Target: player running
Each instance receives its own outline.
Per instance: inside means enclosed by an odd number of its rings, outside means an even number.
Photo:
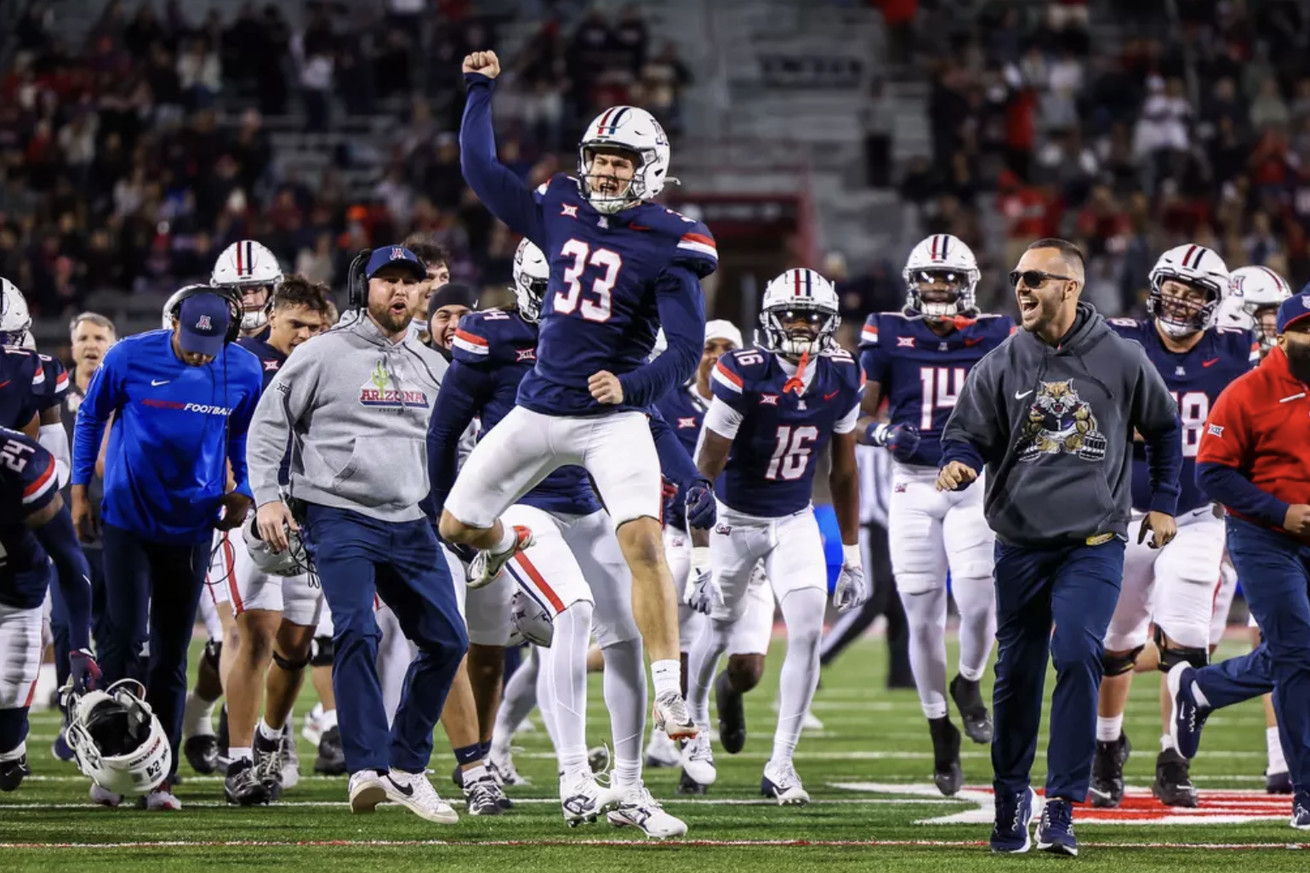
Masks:
[[[948,715],[947,691],[958,707],[967,736],[975,743],[990,743],[994,729],[979,688],[996,631],[995,600],[992,576],[994,536],[984,517],[982,489],[940,492],[935,486],[941,453],[940,436],[970,369],[1015,330],[1009,316],[979,314],[974,295],[980,276],[974,254],[964,242],[946,233],[922,239],[913,249],[903,271],[909,299],[900,313],[874,313],[866,319],[860,349],[862,367],[867,380],[858,432],[863,443],[886,447],[893,456],[893,485],[888,511],[891,566],[908,621],[910,663],[933,745],[935,785],[946,796],[954,795],[963,784],[959,732]],[[947,686],[946,618],[948,568],[960,617],[960,650],[957,674]],[[890,421],[880,424],[875,417],[884,398],[889,404]]]
[[[748,590],[757,562],[763,561],[787,627],[788,646],[780,677],[780,705],[771,758],[764,767],[760,792],[782,804],[804,804],[810,800],[793,765],[793,753],[819,677],[819,649],[827,597],[827,567],[820,533],[810,500],[817,459],[832,441],[830,483],[843,543],[843,564],[832,602],[842,612],[861,605],[868,596],[859,549],[859,497],[854,435],[864,381],[854,357],[833,344],[839,322],[837,293],[828,279],[809,269],[792,269],[777,277],[766,286],[761,316],[762,348],[732,351],[721,358],[712,375],[714,398],[708,411],[697,466],[711,480],[727,474],[710,543],[712,577],[706,578],[707,594],[714,599],[709,625],[691,653],[689,687],[692,710],[701,731],[691,743],[708,759],[708,691],[719,658],[746,609]]]
[[[1124,793],[1123,766],[1132,748],[1122,726],[1135,662],[1148,643],[1148,629],[1153,623],[1159,670],[1166,672],[1181,661],[1201,667],[1208,663],[1211,621],[1224,545],[1223,521],[1212,502],[1195,484],[1195,458],[1209,409],[1225,386],[1251,368],[1260,350],[1248,330],[1214,326],[1229,285],[1229,274],[1220,256],[1206,247],[1190,244],[1167,250],[1151,269],[1147,320],[1109,319],[1113,331],[1141,344],[1176,401],[1182,426],[1183,464],[1177,514],[1177,537],[1161,549],[1130,540],[1125,553],[1122,588],[1105,639],[1104,676],[1099,693],[1096,749],[1089,792],[1094,807],[1117,807]],[[1169,739],[1166,719],[1152,791],[1165,805],[1196,807],[1197,793],[1190,780],[1188,763]],[[1134,443],[1133,524],[1144,518],[1150,507],[1151,483],[1144,442]]]
[[[535,365],[519,385],[517,405],[470,455],[449,495],[439,524],[442,538],[482,549],[471,570],[476,581],[489,582],[512,556],[532,543],[532,531],[502,523],[501,514],[557,467],[573,464],[587,469],[609,514],[632,577],[634,615],[649,654],[655,688],[654,721],[673,738],[691,737],[696,732],[681,693],[676,598],[662,543],[660,466],[643,409],[691,376],[700,355],[705,324],[700,280],[718,266],[714,241],[704,225],[649,201],[663,190],[669,163],[668,138],[650,113],[634,107],[612,107],[590,123],[579,146],[579,179],[557,174],[535,193],[496,160],[490,106],[493,83],[501,68],[494,52],[476,52],[464,58],[463,69],[469,92],[460,133],[462,166],[466,180],[495,216],[541,247],[552,269],[542,310]],[[647,363],[659,325],[670,343],[667,352]]]

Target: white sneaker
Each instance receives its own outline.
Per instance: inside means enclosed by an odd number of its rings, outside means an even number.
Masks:
[[[90,787],[90,797],[91,801],[100,805],[112,808],[115,808],[122,804],[124,797],[119,794],[103,788],[99,785],[94,783]]]
[[[166,783],[137,799],[137,808],[149,811],[179,811],[183,808],[180,800],[172,794]]]
[[[640,782],[627,787],[624,791],[619,806],[607,814],[607,820],[616,827],[631,826],[640,828],[648,837],[659,839],[682,836],[687,833],[687,824],[664,811],[659,802],[654,799],[647,788]]]
[[[654,705],[654,717],[655,727],[663,731],[671,740],[690,739],[697,734],[698,728],[690,716],[683,696],[676,691],[667,691],[656,697]]]
[[[685,742],[681,752],[681,764],[686,775],[700,785],[706,786],[711,785],[716,781],[717,775],[712,750],[708,736],[703,733]]]
[[[670,768],[679,766],[681,759],[681,754],[677,746],[664,731],[656,728],[652,730],[650,739],[645,750],[645,766],[653,768]]]
[[[825,729],[824,723],[814,715],[811,711],[807,709],[802,720],[802,731],[821,731]]]
[[[531,785],[530,780],[523,776],[516,770],[512,757],[512,753],[508,750],[501,752],[493,746],[488,756],[487,765],[488,769],[502,786],[508,786]]]
[[[560,797],[563,814],[566,822],[572,828],[584,822],[594,822],[600,814],[617,805],[620,800],[620,793],[611,786],[602,786],[591,771],[580,769],[571,774],[562,774],[560,778]]]
[[[375,770],[361,770],[350,776],[348,789],[352,813],[371,813],[375,811],[377,806],[387,799],[387,793],[381,777]]]
[[[493,553],[488,550],[479,550],[470,564],[467,583],[469,588],[474,589],[484,587],[492,582],[500,573],[505,564],[519,552],[530,547],[534,542],[531,530],[527,526],[513,525],[514,542],[509,549],[500,553]]]
[[[806,805],[810,799],[791,761],[776,763],[771,760],[764,768],[761,786],[761,792],[763,796],[776,798],[780,805]]]
[[[284,790],[289,790],[297,787],[300,776],[298,751],[294,734],[288,730],[283,733],[281,753],[282,766],[281,771],[281,785]]]
[[[322,704],[318,702],[305,718],[301,733],[302,737],[313,746],[318,746],[324,730],[322,719],[323,712]]]
[[[435,823],[448,824],[458,823],[459,818],[457,812],[447,803],[440,798],[425,773],[409,773],[392,768],[386,777],[381,780],[388,799],[408,808],[421,818]]]

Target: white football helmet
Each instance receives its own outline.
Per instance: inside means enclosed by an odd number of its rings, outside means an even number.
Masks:
[[[247,550],[256,566],[266,574],[286,577],[303,575],[311,571],[311,564],[299,534],[295,530],[287,529],[288,548],[276,553],[269,544],[260,538],[256,523],[256,515],[251,513],[250,518],[241,526],[242,534]]]
[[[158,787],[168,775],[172,761],[170,744],[160,722],[144,699],[144,687],[134,680],[124,679],[103,690],[92,691],[75,698],[69,703],[70,719],[66,732],[66,739],[76,758],[80,770],[102,788],[121,795],[143,795]]]
[[[1149,274],[1150,293],[1147,302],[1147,311],[1170,337],[1186,336],[1213,326],[1220,306],[1227,293],[1229,282],[1229,274],[1225,264],[1218,254],[1202,245],[1186,244],[1171,249],[1162,254]],[[1166,280],[1174,280],[1206,292],[1207,300],[1204,304],[1196,305],[1174,298],[1166,299],[1162,289]]]
[[[765,290],[760,321],[763,332],[763,341],[757,335],[757,344],[771,351],[798,358],[804,353],[815,357],[829,348],[840,322],[838,296],[832,283],[814,270],[799,268],[789,270],[769,282]],[[799,316],[808,317],[812,330],[786,330],[783,323]]]
[[[525,237],[519,244],[514,255],[513,270],[514,292],[518,310],[524,320],[535,323],[539,319],[541,305],[548,287],[550,267],[542,251]]]
[[[184,292],[189,286],[176,290],[169,298],[168,298],[163,307],[161,315],[161,323],[163,328],[169,330],[173,329],[175,322],[173,313]]]
[[[249,308],[243,303],[242,331],[252,331],[260,328],[265,324],[271,307],[273,294],[283,279],[281,268],[274,254],[266,246],[251,240],[242,240],[228,246],[219,256],[213,269],[210,284],[217,286],[238,289],[244,294],[244,289],[267,287],[268,297],[264,304],[255,308]]]
[[[553,640],[553,622],[549,612],[520,588],[516,587],[511,602],[512,629],[522,640],[544,648],[549,648]]]
[[[34,349],[35,345],[30,333],[32,319],[25,297],[15,284],[4,278],[0,278],[0,345],[9,346],[21,346]]]
[[[1218,320],[1219,325],[1239,327],[1253,331],[1259,339],[1262,353],[1267,353],[1276,343],[1276,332],[1266,332],[1261,323],[1261,316],[1271,310],[1276,311],[1282,302],[1292,296],[1292,290],[1286,280],[1276,272],[1264,266],[1245,266],[1232,271],[1229,280],[1227,297],[1221,303]]]
[[[902,311],[909,318],[948,319],[958,316],[975,317],[978,313],[975,301],[976,288],[981,278],[975,255],[967,244],[951,234],[934,234],[918,243],[911,251],[902,273],[907,289],[908,299]],[[942,301],[924,301],[919,285],[942,282],[953,290],[953,298]]]
[[[670,159],[669,139],[658,121],[646,110],[631,106],[615,106],[604,111],[589,124],[579,144],[578,161],[579,184],[582,196],[588,200],[594,208],[603,213],[614,213],[642,201],[656,198],[665,186]],[[611,197],[593,192],[589,183],[592,150],[599,148],[621,149],[635,154],[637,164],[631,184],[622,195]]]

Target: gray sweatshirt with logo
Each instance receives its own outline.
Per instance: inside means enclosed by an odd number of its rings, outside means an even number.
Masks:
[[[942,466],[957,460],[987,472],[984,510],[988,523],[1003,542],[1029,546],[1057,546],[1109,534],[1125,537],[1130,517],[1133,431],[1139,431],[1145,440],[1151,479],[1152,511],[1175,514],[1182,463],[1181,432],[1176,403],[1141,346],[1114,333],[1088,303],[1079,302],[1076,322],[1058,346],[1051,346],[1027,330],[1019,330],[972,368],[942,434]]]
[[[247,447],[250,481],[257,506],[279,499],[279,484],[289,482],[291,496],[316,504],[352,510],[383,521],[410,521],[423,517],[419,504],[428,492],[426,437],[431,412],[448,364],[440,355],[409,337],[396,344],[384,337],[371,319],[364,316],[302,343],[288,359],[263,394],[250,425]]]

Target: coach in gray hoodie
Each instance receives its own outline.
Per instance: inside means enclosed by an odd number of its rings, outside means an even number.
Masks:
[[[1035,795],[1028,783],[1039,730],[1048,653],[1058,671],[1052,706],[1045,808],[1037,835],[1038,849],[1076,855],[1071,803],[1085,801],[1094,751],[1097,696],[1102,673],[1103,639],[1118,598],[1131,505],[1132,442],[1135,431],[1145,440],[1153,495],[1151,510],[1137,534],[1158,548],[1173,538],[1182,457],[1180,424],[1174,399],[1139,345],[1114,334],[1089,304],[1078,301],[1085,279],[1082,253],[1066,240],[1046,239],[1032,243],[1011,275],[1023,327],[973,367],[944,430],[939,490],[967,488],[986,464],[985,514],[997,537],[995,561],[998,655],[994,693],[995,732],[992,746],[996,815],[990,846],[1000,852],[1027,852]]]
[[[366,264],[351,265],[351,307],[363,310],[357,318],[304,343],[282,368],[263,394],[251,424],[247,452],[260,536],[276,549],[288,548],[288,530],[299,530],[317,571],[333,619],[336,655],[333,672],[352,811],[371,812],[383,799],[402,804],[430,822],[456,822],[456,812],[440,798],[424,774],[431,755],[434,728],[468,643],[449,572],[432,527],[418,505],[428,492],[425,434],[447,362],[407,334],[416,295],[427,270],[410,250],[395,246],[373,250]],[[406,677],[404,695],[389,730],[376,667],[379,630],[373,615],[375,593],[394,611],[405,634],[420,650]],[[290,502],[306,507],[298,522],[284,500],[283,487]]]

